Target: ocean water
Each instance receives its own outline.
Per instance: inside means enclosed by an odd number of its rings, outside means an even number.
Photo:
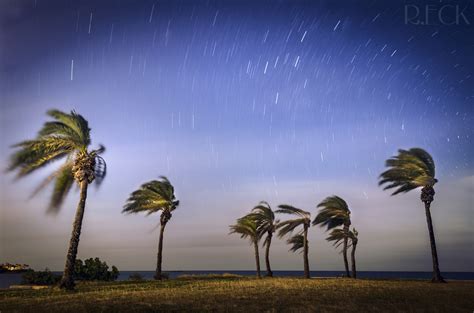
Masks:
[[[432,273],[430,272],[417,272],[395,271],[357,271],[358,278],[381,279],[422,279],[427,280],[431,279]],[[254,276],[256,271],[215,270],[217,271],[171,271],[167,272],[171,279],[176,278],[181,275],[193,275],[220,274],[228,273],[248,276]],[[7,288],[11,285],[21,284],[21,273],[17,274],[8,274],[2,273],[0,276],[0,288]],[[442,272],[443,277],[449,280],[474,280],[474,272]],[[121,271],[118,280],[128,280],[130,275],[133,273],[138,273],[145,279],[153,279],[154,271]],[[311,271],[311,277],[339,277],[343,275],[344,271]],[[274,271],[274,276],[287,277],[299,277],[303,276],[303,271]],[[261,271],[264,276],[266,271]],[[53,273],[61,274],[61,272],[55,272]]]

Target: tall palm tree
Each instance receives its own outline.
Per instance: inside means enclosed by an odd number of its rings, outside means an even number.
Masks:
[[[123,209],[122,213],[135,213],[146,212],[147,215],[157,212],[161,212],[160,219],[160,228],[156,270],[154,279],[162,280],[162,261],[163,237],[165,228],[172,216],[172,212],[179,206],[179,202],[176,198],[174,192],[174,187],[165,176],[161,176],[159,180],[153,180],[144,184],[130,195]]]
[[[74,183],[78,184],[80,191],[80,199],[77,207],[63,275],[59,287],[70,290],[74,289],[74,269],[78,248],[88,189],[88,185],[94,181],[100,185],[106,173],[106,164],[103,158],[98,155],[106,151],[102,145],[97,150],[88,150],[91,143],[89,126],[87,120],[73,110],[69,114],[58,110],[51,110],[46,113],[54,120],[46,122],[38,133],[35,139],[23,141],[13,146],[18,149],[11,157],[8,171],[17,171],[17,178],[23,177],[57,160],[65,159],[64,163],[44,180],[35,191],[34,195],[54,181],[53,191],[48,210],[50,212],[57,213]]]
[[[293,232],[297,228],[302,226],[304,228],[297,233],[303,236],[303,248],[304,268],[304,272],[305,278],[310,278],[309,262],[308,257],[308,235],[307,237],[308,229],[311,224],[311,217],[310,212],[305,211],[301,209],[285,204],[286,205],[280,205],[276,213],[289,214],[296,216],[296,218],[284,221],[279,223],[277,227],[279,229],[278,236],[281,238],[286,235]]]
[[[253,208],[252,213],[248,216],[256,221],[257,226],[257,230],[260,238],[266,235],[263,245],[266,249],[265,254],[265,259],[268,277],[273,277],[273,273],[271,269],[270,260],[269,256],[271,243],[273,234],[276,230],[279,221],[275,219],[275,215],[270,206],[267,202],[261,201],[258,205]]]
[[[421,200],[424,204],[428,228],[431,247],[433,270],[432,282],[445,282],[440,272],[433,226],[431,217],[430,206],[434,199],[434,186],[438,181],[435,177],[435,165],[433,159],[429,153],[420,148],[413,148],[408,150],[404,150],[400,149],[397,156],[392,157],[386,161],[386,166],[390,168],[382,173],[380,177],[379,185],[385,185],[384,190],[396,188],[392,195],[408,192],[417,188],[421,187]]]
[[[326,198],[320,203],[317,206],[317,208],[321,208],[313,222],[313,226],[318,225],[322,227],[327,227],[327,230],[330,230],[336,227],[343,226],[344,230],[348,231],[351,224],[351,212],[347,204],[343,199],[339,197],[334,195]],[[345,238],[343,245],[343,256],[345,269],[347,277],[350,277],[348,261],[347,254],[347,238]]]
[[[351,254],[352,274],[352,278],[357,278],[356,266],[355,255],[356,249],[358,242],[358,232],[355,228],[351,229],[353,230],[336,228],[331,231],[330,235],[325,239],[328,241],[334,241],[334,246],[338,247],[349,239],[351,240],[347,247],[352,247]]]
[[[236,224],[230,226],[230,234],[237,233],[235,234],[240,234],[240,238],[249,239],[254,246],[255,260],[256,261],[257,277],[261,278],[260,262],[259,255],[259,250],[258,245],[260,238],[259,233],[257,229],[257,224],[255,220],[251,216],[247,215],[238,219]]]

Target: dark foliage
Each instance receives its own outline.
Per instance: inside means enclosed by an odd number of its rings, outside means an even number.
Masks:
[[[75,264],[74,277],[77,280],[85,280],[108,281],[114,281],[118,278],[119,274],[118,270],[114,265],[109,272],[109,267],[106,262],[102,262],[99,258],[95,258],[90,258],[84,261],[77,259]]]
[[[54,285],[58,283],[61,278],[61,275],[55,274],[50,271],[51,270],[46,269],[43,271],[35,271],[31,269],[27,271],[22,275],[22,284],[41,285]]]

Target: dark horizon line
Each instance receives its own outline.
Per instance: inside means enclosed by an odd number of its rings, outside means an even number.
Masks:
[[[227,271],[232,272],[256,272],[256,269],[250,270],[233,270],[229,269],[221,270],[203,269],[205,270],[191,270],[187,269],[185,270],[165,270],[162,272],[223,272]],[[357,273],[370,272],[405,273],[433,273],[429,270],[425,271],[419,271],[387,270],[365,270],[359,271],[358,269]],[[155,272],[155,269],[151,270],[128,270],[130,269],[123,270],[119,269],[119,272]],[[345,272],[345,269],[339,270],[310,270],[310,272]],[[443,273],[474,273],[474,271],[440,271]],[[279,272],[283,271],[288,272],[303,272],[303,270],[284,270],[272,269],[273,272]],[[49,271],[56,272],[61,272],[64,270],[51,270]],[[262,272],[266,272],[264,269]]]

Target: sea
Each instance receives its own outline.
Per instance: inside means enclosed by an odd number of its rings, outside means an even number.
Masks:
[[[388,271],[358,271],[357,274],[358,278],[375,279],[425,280],[429,280],[432,276],[432,272]],[[256,272],[252,271],[226,270],[204,271],[206,270],[190,271],[184,270],[186,271],[165,271],[169,276],[170,280],[176,278],[182,275],[195,275],[218,274],[228,273],[246,276],[255,276]],[[17,285],[21,283],[21,273],[0,273],[0,288],[8,288],[12,285]],[[445,279],[452,280],[474,280],[474,272],[443,272],[442,275]],[[154,271],[121,271],[118,280],[121,281],[128,280],[131,274],[138,273],[145,279],[153,279]],[[310,271],[311,277],[324,277],[328,278],[333,277],[341,277],[345,273],[342,271]],[[303,276],[303,271],[273,271],[275,277],[299,277]],[[53,273],[61,274],[61,272],[55,272]],[[262,271],[263,276],[266,271]]]

